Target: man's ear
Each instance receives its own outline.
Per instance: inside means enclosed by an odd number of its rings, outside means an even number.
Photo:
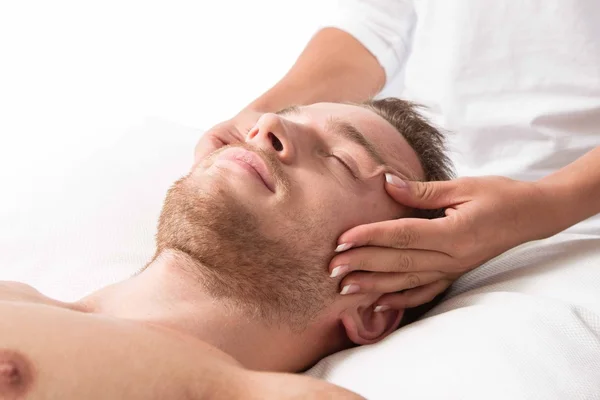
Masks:
[[[375,313],[374,308],[379,297],[367,302],[361,302],[346,310],[341,316],[341,321],[346,331],[348,338],[354,343],[359,345],[372,344],[378,342],[397,329],[404,313],[404,309],[398,310],[391,309]]]

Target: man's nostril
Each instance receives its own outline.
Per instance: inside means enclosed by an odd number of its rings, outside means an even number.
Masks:
[[[283,150],[283,146],[281,142],[273,133],[269,132],[268,135],[268,136],[272,142],[272,144],[274,148],[276,151],[280,151]]]

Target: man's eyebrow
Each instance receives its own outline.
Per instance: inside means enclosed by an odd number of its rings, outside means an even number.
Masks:
[[[293,105],[282,109],[276,112],[275,114],[280,115],[285,115],[296,114],[300,113],[300,107],[295,105]]]
[[[373,144],[353,125],[347,122],[333,118],[328,120],[326,127],[326,131],[344,138],[364,148],[371,158],[376,164],[385,166],[387,165]]]

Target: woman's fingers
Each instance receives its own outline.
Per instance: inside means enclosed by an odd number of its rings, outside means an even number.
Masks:
[[[353,249],[335,256],[330,263],[329,267],[330,277],[335,278],[356,270],[380,272],[405,272],[438,271],[451,271],[455,269],[455,260],[447,254],[435,251],[421,250],[410,250],[381,247],[373,247],[369,246]]]
[[[375,308],[378,311],[383,311],[391,308],[396,309],[412,308],[432,301],[436,296],[444,291],[451,285],[451,281],[446,279],[433,282],[426,285],[422,286],[399,293],[391,293],[384,295],[379,299]]]
[[[336,251],[343,251],[353,247],[366,246],[376,246],[403,249],[417,249],[443,251],[447,248],[446,243],[451,242],[451,237],[452,233],[448,226],[446,218],[433,219],[433,220],[414,218],[405,218],[401,219],[389,220],[356,226],[343,233],[338,239],[338,247]]]
[[[431,209],[444,208],[464,202],[465,199],[461,192],[462,187],[456,180],[444,181],[421,182],[417,181],[403,181],[398,177],[391,174],[386,174],[386,181],[385,188],[388,193],[396,202],[413,208],[424,209]]]
[[[446,208],[445,217],[431,220],[412,218],[398,219],[367,224],[352,228],[340,235],[335,256],[329,266],[330,276],[342,280],[341,294],[368,292],[387,293],[378,302],[379,310],[389,307],[402,308],[412,308],[428,302],[447,289],[454,280],[488,260],[515,246],[540,236],[541,228],[535,225],[543,225],[544,193],[534,183],[517,181],[500,177],[461,178],[446,182],[400,182],[387,175],[386,190],[397,203],[419,209]]]
[[[342,280],[340,284],[342,294],[349,294],[343,292],[362,293],[388,293],[415,288],[427,285],[445,278],[446,274],[438,271],[429,271],[413,273],[384,273],[364,272],[360,271],[351,273]]]
[[[244,142],[246,138],[246,133],[256,122],[263,113],[250,110],[244,110],[231,119],[218,124],[203,134],[195,148],[195,160],[194,164],[197,164],[214,152],[224,146]]]

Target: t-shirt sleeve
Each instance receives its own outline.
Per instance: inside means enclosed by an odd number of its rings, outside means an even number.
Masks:
[[[412,1],[408,0],[339,0],[332,12],[321,19],[320,28],[333,27],[340,29],[350,34],[362,43],[376,58],[385,71],[387,83],[399,72],[408,55],[413,28],[416,21],[416,16]]]

